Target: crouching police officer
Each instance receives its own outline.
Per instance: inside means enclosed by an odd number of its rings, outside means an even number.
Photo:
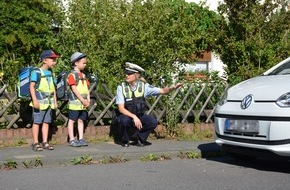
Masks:
[[[170,87],[160,88],[152,86],[145,82],[141,78],[141,73],[144,72],[144,69],[137,65],[132,63],[126,62],[126,67],[125,71],[126,75],[126,81],[121,83],[117,88],[117,92],[116,103],[118,106],[119,115],[118,117],[119,125],[122,131],[122,146],[128,147],[130,138],[128,133],[132,128],[136,128],[137,132],[132,135],[135,145],[140,146],[150,145],[151,143],[148,142],[147,139],[151,132],[156,128],[158,123],[156,118],[145,114],[146,105],[145,104],[145,98],[148,96],[156,96],[162,94],[167,94],[183,85],[182,83],[179,83]]]

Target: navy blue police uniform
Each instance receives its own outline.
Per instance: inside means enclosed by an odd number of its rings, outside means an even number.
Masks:
[[[134,141],[135,139],[138,145],[144,146],[148,144],[147,139],[151,132],[156,128],[158,124],[157,119],[152,116],[145,114],[146,109],[145,98],[148,96],[156,96],[159,94],[160,88],[150,85],[138,79],[134,86],[131,85],[126,82],[123,82],[118,86],[117,91],[116,104],[123,104],[126,109],[137,116],[140,120],[142,124],[142,128],[139,130],[135,127],[133,119],[127,115],[119,114],[118,119],[119,125],[122,131],[122,141],[126,143],[131,140],[130,131],[137,130],[132,136]],[[126,69],[140,72],[140,70],[144,70],[138,66],[134,64],[129,63]]]

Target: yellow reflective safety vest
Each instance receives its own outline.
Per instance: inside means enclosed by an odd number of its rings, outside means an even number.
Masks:
[[[82,73],[83,77],[81,78],[79,78],[79,76],[77,72],[76,71],[72,71],[73,75],[76,81],[76,86],[78,91],[84,99],[87,99],[87,96],[89,92],[89,88],[87,82],[86,77],[84,73]],[[86,109],[82,103],[75,95],[71,89],[71,93],[69,93],[69,109],[72,110],[86,110]]]
[[[35,90],[37,100],[38,100],[40,108],[38,109],[42,110],[46,110],[49,106],[53,109],[55,109],[55,104],[53,96],[54,96],[55,87],[52,75],[46,76],[45,75],[42,69],[40,69],[41,73],[41,75],[38,86]],[[30,106],[33,106],[33,102],[31,100]]]
[[[141,81],[137,81],[137,87],[132,91],[128,83],[124,82],[122,84],[122,90],[125,100],[125,108],[132,113],[138,116],[140,116],[144,114],[146,110],[145,98],[144,95],[145,87],[145,83]]]

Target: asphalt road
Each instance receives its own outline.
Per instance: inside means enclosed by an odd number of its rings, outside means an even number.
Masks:
[[[289,161],[273,160],[238,161],[226,156],[222,157],[209,159],[178,159],[162,161],[152,161],[148,162],[136,161],[132,161],[124,163],[84,165],[51,167],[47,168],[21,169],[6,171],[0,171],[0,190],[50,190],[54,189],[71,190],[84,189],[88,190],[92,189],[103,190],[160,190],[164,189],[169,190],[231,190],[235,189],[240,190],[271,190],[290,189],[290,166]]]

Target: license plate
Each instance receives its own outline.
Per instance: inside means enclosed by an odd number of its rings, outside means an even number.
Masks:
[[[259,132],[259,122],[255,120],[234,120],[226,119],[225,124],[225,131],[228,132],[246,133],[253,133],[258,134]]]

